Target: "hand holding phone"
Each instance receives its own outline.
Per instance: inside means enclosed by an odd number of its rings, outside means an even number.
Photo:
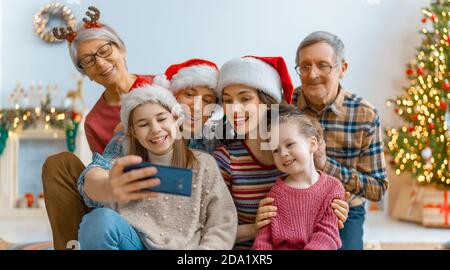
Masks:
[[[124,174],[123,170],[126,166],[138,164],[140,162],[142,162],[142,158],[138,156],[128,155],[117,159],[109,172],[107,185],[103,191],[100,191],[95,195],[102,201],[116,202],[122,204],[128,203],[129,201],[144,200],[142,199],[154,198],[158,196],[158,192],[152,192],[144,189],[151,188],[160,185],[160,179],[153,177],[157,173],[157,169],[154,167],[146,167],[133,172],[133,174]],[[137,181],[142,178],[146,178],[149,180]],[[94,176],[89,176],[96,178],[95,173]]]
[[[160,178],[160,185],[147,189],[146,190],[157,192],[179,195],[186,196],[191,196],[192,178],[193,175],[192,170],[183,168],[165,166],[161,165],[154,164],[149,162],[143,162],[133,165],[126,166],[123,171],[124,173],[128,172],[132,170],[139,169],[147,167],[154,167],[157,169],[157,173],[150,178]],[[142,178],[140,180],[149,179],[147,178]]]

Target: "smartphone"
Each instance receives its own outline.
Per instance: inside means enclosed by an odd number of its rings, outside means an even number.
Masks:
[[[139,179],[140,180],[148,179],[153,178],[160,178],[160,185],[151,188],[145,189],[150,191],[157,192],[179,195],[184,196],[191,196],[192,177],[193,175],[192,170],[184,168],[173,167],[158,165],[148,162],[143,162],[134,165],[126,166],[122,172],[126,172],[147,167],[155,167],[157,170],[157,174],[150,177]]]

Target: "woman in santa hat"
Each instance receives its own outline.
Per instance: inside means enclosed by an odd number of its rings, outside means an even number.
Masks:
[[[129,72],[126,66],[126,47],[123,41],[115,30],[109,26],[99,21],[100,11],[92,5],[86,13],[87,17],[74,30],[70,27],[54,29],[54,36],[60,39],[66,39],[68,43],[69,53],[74,66],[79,72],[98,84],[104,90],[99,99],[86,117],[84,127],[88,143],[92,152],[101,154],[112,137],[115,129],[120,127],[120,99],[121,95],[144,84],[150,84],[154,82],[154,75],[139,75]],[[42,176],[46,207],[53,233],[54,245],[56,249],[66,249],[67,241],[75,239],[79,222],[84,214],[88,209],[83,203],[77,190],[76,181],[84,166],[77,156],[67,151],[50,157],[44,163]]]
[[[235,58],[225,63],[221,68],[219,74],[218,90],[228,122],[232,125],[238,139],[219,147],[214,151],[214,155],[224,178],[234,200],[237,209],[239,222],[236,239],[236,249],[250,249],[258,229],[270,223],[270,215],[265,213],[274,211],[264,198],[276,180],[284,174],[277,169],[274,163],[270,147],[263,148],[267,139],[263,125],[270,121],[272,105],[280,104],[281,102],[292,103],[293,87],[284,59],[280,57],[267,57],[248,56],[240,58]],[[335,200],[340,205],[348,205],[345,201]],[[348,213],[341,213],[346,217]],[[340,208],[332,207],[339,210]]]

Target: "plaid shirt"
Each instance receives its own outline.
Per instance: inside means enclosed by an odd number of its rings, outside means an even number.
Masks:
[[[223,145],[223,144],[220,140],[216,139],[209,139],[204,138],[200,139],[190,139],[188,143],[188,148],[193,149],[199,150],[207,153],[211,153],[219,146]]]
[[[298,106],[300,111],[317,118],[324,127],[324,137],[326,144],[327,161],[323,170],[327,174],[334,176],[342,181],[346,190],[352,194],[349,204],[354,207],[364,204],[365,198],[374,201],[379,201],[383,196],[388,186],[380,123],[379,117],[375,108],[365,100],[351,93],[340,87],[336,100],[317,113],[308,106],[299,88],[295,89],[293,104]]]

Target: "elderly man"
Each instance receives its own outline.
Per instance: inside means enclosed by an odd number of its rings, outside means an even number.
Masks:
[[[365,199],[378,202],[382,198],[388,186],[383,149],[380,120],[376,110],[369,102],[342,88],[340,82],[349,66],[344,57],[344,44],[338,37],[330,33],[321,31],[311,33],[299,45],[296,56],[296,72],[300,75],[301,86],[295,90],[294,103],[301,111],[319,119],[324,128],[325,143],[322,144],[320,153],[315,156],[316,168],[341,180],[346,190],[352,194],[349,201],[350,209],[348,219],[340,233],[343,244],[343,249],[363,249],[363,225],[365,217]]]

